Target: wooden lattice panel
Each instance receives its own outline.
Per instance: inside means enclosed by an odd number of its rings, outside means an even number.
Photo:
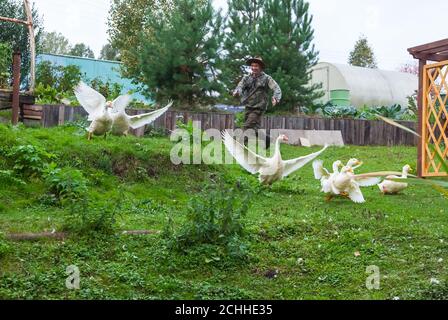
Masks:
[[[423,105],[422,120],[422,175],[427,177],[432,176],[448,176],[448,172],[444,171],[441,159],[448,160],[448,72],[448,61],[444,61],[439,63],[424,66],[423,84],[424,83]]]

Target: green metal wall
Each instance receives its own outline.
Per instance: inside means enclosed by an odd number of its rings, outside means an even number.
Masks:
[[[43,61],[48,61],[54,64],[63,66],[72,65],[80,66],[81,71],[85,74],[86,78],[90,80],[98,77],[104,81],[108,80],[112,82],[121,84],[123,87],[123,93],[126,93],[131,90],[135,90],[138,88],[128,79],[122,78],[119,71],[121,66],[121,62],[94,59],[62,55],[44,54],[37,55],[37,64]],[[132,95],[136,99],[147,102],[152,102],[139,93],[136,93]]]

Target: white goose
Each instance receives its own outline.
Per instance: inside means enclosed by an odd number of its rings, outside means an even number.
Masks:
[[[353,158],[349,160],[346,165],[347,167],[351,167],[353,171],[357,169],[363,165],[363,162],[362,162],[355,158]]]
[[[408,187],[408,184],[403,182],[394,181],[391,179],[402,179],[404,180],[408,178],[409,172],[412,172],[412,168],[408,165],[405,165],[402,170],[402,175],[400,176],[395,175],[387,176],[385,180],[382,183],[378,184],[378,186],[380,190],[383,194],[397,194],[402,191]]]
[[[331,200],[331,195],[341,195],[346,196],[356,203],[364,203],[365,200],[360,187],[369,187],[378,184],[381,178],[375,176],[371,176],[371,174],[355,175],[352,167],[346,166],[342,168],[340,173],[335,175],[331,182],[331,187],[330,198]]]
[[[115,135],[123,135],[127,136],[130,128],[137,129],[153,122],[162,115],[172,106],[173,102],[171,102],[165,107],[148,113],[131,116],[126,114],[125,109],[128,106],[132,99],[129,95],[124,95],[119,97],[112,102],[113,109],[112,116],[113,122],[111,132]]]
[[[90,121],[92,121],[88,129],[87,128],[89,141],[92,137],[92,135],[102,135],[106,136],[107,132],[111,130],[113,120],[111,115],[109,111],[112,107],[112,102],[106,102],[106,98],[102,95],[82,82],[81,82],[75,87],[74,92],[76,97],[81,105],[89,114],[88,119]]]
[[[332,192],[331,191],[331,182],[334,176],[340,173],[339,168],[343,166],[342,162],[339,160],[335,161],[332,166],[333,172],[331,173],[325,168],[323,166],[323,161],[321,160],[315,160],[313,163],[313,167],[315,179],[316,179],[321,181],[322,191],[326,193]]]
[[[286,161],[282,159],[280,151],[280,143],[289,141],[287,135],[280,135],[277,139],[275,144],[274,155],[270,158],[265,158],[255,153],[237,141],[226,131],[222,133],[224,144],[227,150],[244,169],[253,174],[258,174],[260,183],[264,185],[271,185],[275,182],[281,180],[301,168],[314,159],[327,149],[328,145],[318,152],[309,155]]]
[[[343,167],[342,161],[338,160],[334,162],[332,166],[333,172],[331,173],[325,168],[323,166],[323,160],[317,160],[313,162],[313,167],[315,179],[320,180],[322,187],[322,191],[326,193],[331,193],[331,184],[335,176],[340,173],[339,167]],[[347,162],[346,167],[351,167],[353,174],[355,170],[364,164],[356,158],[352,158]]]
[[[356,203],[364,203],[365,200],[361,191],[360,187],[368,187],[379,183],[381,175],[382,176],[393,174],[393,172],[379,172],[356,175],[353,172],[353,167],[350,166],[351,164],[358,163],[358,168],[361,163],[355,159],[357,161],[349,161],[348,165],[343,167],[340,172],[337,172],[336,164],[340,164],[335,161],[333,174],[331,174],[323,167],[323,163],[320,161],[315,161],[313,164],[315,178],[321,181],[322,187],[321,191],[327,194],[327,201],[331,200],[336,195],[341,195],[349,198]]]

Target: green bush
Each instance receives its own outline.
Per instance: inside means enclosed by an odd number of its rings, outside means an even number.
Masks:
[[[11,183],[19,185],[23,185],[26,183],[21,179],[16,177],[14,171],[10,170],[0,170],[0,182],[1,182]]]
[[[359,109],[352,106],[338,106],[332,105],[330,102],[322,106],[316,106],[309,108],[302,108],[302,112],[309,115],[319,115],[331,119],[344,118],[370,120],[378,120],[378,115],[395,120],[416,120],[416,114],[412,109],[404,108],[400,105],[396,104],[391,106],[365,106]]]
[[[39,104],[52,104],[59,103],[58,96],[58,92],[56,88],[55,88],[50,85],[45,85],[42,83],[38,83],[36,87],[35,88],[35,93],[36,99]]]
[[[63,203],[67,201],[76,201],[86,196],[88,180],[84,177],[82,172],[78,170],[67,167],[68,168],[57,168],[55,164],[49,166],[45,173],[45,182],[48,187],[50,192],[56,196],[59,200],[59,201]]]
[[[71,203],[70,208],[70,215],[65,220],[64,225],[64,229],[73,232],[83,234],[88,234],[94,232],[108,234],[113,233],[116,229],[116,225],[117,217],[121,214],[122,208],[120,200],[103,203],[97,201],[92,202],[85,198]]]
[[[65,98],[71,105],[76,99],[74,96],[73,88],[82,80],[82,73],[79,67],[74,65],[62,66],[58,66],[48,61],[44,61],[38,64],[36,72],[36,82],[37,84],[36,89],[37,103],[42,104],[56,104],[61,102]]]
[[[326,117],[333,118],[352,118],[356,117],[357,113],[357,109],[355,107],[351,106],[335,106],[330,103],[329,103],[316,110],[316,112]]]
[[[36,76],[36,83],[55,88],[59,93],[73,91],[73,89],[81,80],[83,75],[79,66],[72,65],[64,66],[59,66],[48,61],[43,61],[37,65]]]
[[[123,86],[117,83],[114,83],[108,80],[104,81],[98,77],[91,80],[86,79],[82,73],[80,67],[75,65],[59,66],[48,61],[44,61],[38,64],[36,74],[36,88],[37,104],[58,104],[62,102],[66,104],[74,106],[79,105],[73,91],[74,87],[82,80],[89,84],[92,88],[96,90],[109,100],[113,100],[118,97],[123,89]]]
[[[243,128],[245,120],[245,113],[243,112],[239,112],[235,114],[235,126],[238,128]]]
[[[217,189],[206,188],[202,193],[190,200],[187,211],[187,221],[177,234],[167,228],[165,235],[172,239],[172,243],[177,249],[184,250],[197,245],[214,245],[223,246],[227,254],[232,257],[242,258],[247,255],[247,246],[243,240],[245,235],[245,226],[243,222],[249,208],[249,195],[242,196],[241,193],[233,189],[215,188]]]
[[[91,87],[100,93],[109,100],[113,100],[117,98],[121,93],[123,89],[123,86],[117,83],[113,83],[108,80],[104,81],[98,77],[93,79],[90,82]]]
[[[42,175],[45,170],[48,166],[50,162],[56,158],[55,154],[50,153],[39,147],[31,144],[26,145],[14,146],[9,149],[1,149],[0,153],[4,155],[10,163],[14,172],[17,176],[30,178]]]
[[[12,47],[5,43],[0,43],[0,88],[7,88],[9,87],[10,79],[10,71],[12,63],[12,54],[13,52],[11,48]]]

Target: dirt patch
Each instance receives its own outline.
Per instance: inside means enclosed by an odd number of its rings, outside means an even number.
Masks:
[[[128,173],[133,172],[137,169],[136,168],[140,166],[140,162],[136,158],[132,157],[124,157],[126,158],[122,158],[114,160],[112,164],[112,168],[113,174],[121,178],[125,178],[130,174]]]

